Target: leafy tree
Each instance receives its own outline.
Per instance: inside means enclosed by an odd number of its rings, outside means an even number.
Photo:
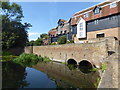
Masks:
[[[41,33],[40,38],[43,38],[48,39],[48,35],[45,33],[43,34],[42,35]]]
[[[39,38],[34,42],[34,46],[38,46],[43,45],[43,39]]]
[[[25,46],[28,41],[28,37],[27,30],[32,26],[28,23],[26,23],[22,24],[21,22],[23,17],[24,17],[22,13],[22,9],[21,6],[15,3],[11,3],[11,4],[8,2],[2,2],[2,16],[1,14],[2,18],[2,48],[5,49],[6,49],[18,46],[22,47]]]
[[[67,41],[66,35],[65,37],[64,35],[62,36],[58,39],[58,44],[65,44]]]
[[[28,41],[27,46],[33,46],[35,41],[33,40],[29,42]]]

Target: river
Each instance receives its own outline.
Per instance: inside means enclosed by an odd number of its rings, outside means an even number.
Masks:
[[[56,88],[54,89],[61,88],[96,88],[96,85],[98,85],[98,81],[97,81],[99,77],[99,73],[97,72],[84,73],[80,71],[81,70],[77,67],[72,68],[64,64],[56,62],[42,63],[43,62],[38,63],[35,65],[31,67],[22,67],[22,66],[11,61],[7,62],[2,62],[2,87],[5,88],[13,88],[17,90],[21,89],[22,88]]]

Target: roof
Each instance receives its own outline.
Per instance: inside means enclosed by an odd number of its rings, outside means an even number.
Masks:
[[[99,7],[110,3],[116,1],[120,1],[120,0],[109,0],[105,1],[96,5],[94,5],[90,7],[80,11],[75,13],[73,16],[73,17],[86,12],[90,10],[93,10],[97,5]]]

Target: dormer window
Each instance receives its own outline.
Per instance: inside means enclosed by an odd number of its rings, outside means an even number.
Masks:
[[[110,6],[110,8],[113,8],[117,6],[116,3],[111,3]]]
[[[88,13],[85,13],[84,16],[86,19],[88,17]]]
[[[96,6],[94,10],[94,14],[99,14],[100,12],[100,8]]]

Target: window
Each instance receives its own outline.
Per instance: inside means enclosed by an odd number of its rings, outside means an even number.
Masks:
[[[88,17],[88,13],[85,13],[84,16],[85,18]]]
[[[111,16],[110,15],[109,20],[114,20],[118,17],[114,16]]]
[[[113,8],[117,6],[116,3],[112,3],[111,5],[110,3],[110,8]]]
[[[98,24],[98,20],[96,20],[95,19],[94,24]]]
[[[80,36],[83,36],[83,32],[80,32]]]
[[[100,38],[105,37],[105,34],[103,33],[99,34],[98,35],[97,33],[96,38]]]
[[[98,7],[96,7],[94,11],[94,14],[99,14],[100,12],[100,8]]]
[[[80,31],[84,30],[83,29],[83,23],[80,23]]]

